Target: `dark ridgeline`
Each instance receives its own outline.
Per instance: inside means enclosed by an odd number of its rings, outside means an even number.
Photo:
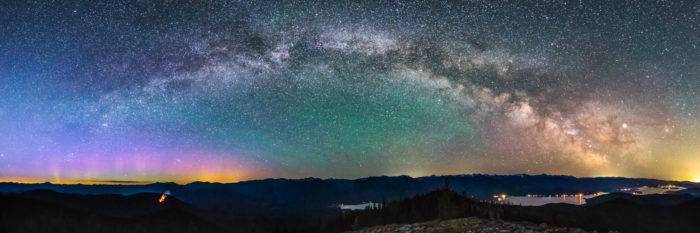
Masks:
[[[0,183],[0,192],[20,192],[37,189],[48,189],[63,193],[90,194],[118,194],[127,195],[145,192],[163,193],[167,190],[182,201],[199,207],[241,211],[241,210],[252,211],[272,209],[278,211],[291,209],[294,214],[301,208],[306,211],[310,209],[317,211],[325,209],[330,205],[345,203],[380,202],[384,200],[390,201],[432,191],[444,187],[448,178],[449,187],[465,196],[481,199],[489,199],[496,193],[523,196],[527,194],[546,195],[568,193],[582,193],[613,192],[620,188],[645,186],[654,186],[670,184],[687,187],[694,187],[695,183],[657,180],[609,177],[603,178],[578,178],[570,176],[536,175],[475,175],[433,176],[412,178],[407,176],[387,177],[371,177],[353,180],[341,179],[319,179],[315,178],[299,179],[273,179],[257,180],[226,184],[218,183],[196,182],[184,185],[172,183],[157,183],[145,185],[69,185]]]
[[[362,227],[391,223],[411,223],[439,219],[447,219],[473,216],[511,221],[527,221],[552,225],[597,230],[618,230],[625,232],[691,232],[700,229],[693,219],[699,219],[700,208],[697,199],[692,198],[694,183],[674,182],[644,179],[608,178],[577,178],[565,176],[533,176],[523,175],[509,176],[467,175],[466,176],[398,177],[373,177],[355,180],[323,179],[303,179],[299,180],[273,179],[226,184],[197,182],[185,185],[170,183],[159,183],[147,185],[69,185],[0,183],[0,226],[1,232],[266,232],[341,232]],[[609,191],[619,188],[646,185],[652,186],[670,183],[689,187],[687,194],[639,196],[613,194],[592,199],[590,206],[576,206],[565,204],[553,204],[537,207],[506,206],[478,200],[490,200],[492,194],[504,192],[512,195],[566,193]],[[336,204],[368,202],[382,202],[382,207],[359,211],[342,211],[332,206]],[[173,194],[163,203],[157,203],[160,193],[168,190]]]
[[[629,196],[622,194],[613,194],[608,198],[601,198],[600,203],[586,206],[577,206],[566,204],[552,204],[535,207],[505,205],[468,198],[454,192],[447,185],[435,191],[385,203],[381,206],[358,211],[329,212],[324,215],[299,212],[297,216],[289,215],[229,214],[229,212],[198,208],[182,202],[174,197],[169,197],[162,203],[157,202],[161,194],[153,193],[142,193],[128,196],[116,195],[86,195],[64,194],[46,190],[40,190],[14,194],[0,194],[0,229],[4,232],[21,232],[25,233],[44,232],[189,232],[262,232],[339,232],[386,224],[411,223],[469,217],[545,223],[552,226],[581,228],[587,230],[631,232],[700,232],[700,199],[695,198],[681,201],[674,195],[657,195],[653,197]]]
[[[339,211],[328,208],[329,212],[315,213],[299,212],[295,215],[278,213],[267,209],[255,211],[241,210],[228,210],[201,208],[185,203],[173,196],[168,196],[162,203],[158,201],[161,197],[161,193],[139,193],[131,195],[102,194],[98,195],[66,194],[48,190],[34,190],[21,193],[0,193],[0,233],[41,233],[45,232],[86,233],[98,232],[121,233],[162,233],[209,233],[226,232],[233,233],[314,232],[327,232],[320,229],[325,223],[330,221],[329,216],[338,216]],[[342,225],[338,225],[336,232],[341,230]],[[327,229],[335,229],[333,225]]]
[[[479,201],[462,196],[451,190],[442,189],[389,203],[381,207],[345,213],[338,222],[342,222],[348,229],[359,229],[371,226],[391,224],[404,224],[437,220],[441,220],[470,217],[476,217],[509,221],[526,221],[536,223],[544,223],[554,226],[580,228],[588,230],[630,232],[656,232],[660,233],[681,232],[700,232],[700,198],[687,199],[688,196],[664,195],[655,195],[651,197],[637,196],[629,196],[625,194],[611,194],[611,198],[602,198],[593,205],[579,206],[567,204],[550,204],[542,206],[520,206],[499,204],[491,202]]]
[[[143,193],[129,196],[113,195],[85,195],[63,194],[47,190],[37,190],[18,194],[0,194],[0,232],[18,232],[31,233],[50,232],[61,233],[102,232],[114,233],[129,232],[135,233],[158,232],[186,232],[190,233],[205,232],[225,232],[219,227],[194,214],[191,207],[175,198],[168,198],[161,203],[157,201],[161,194],[153,193]]]
[[[670,206],[680,204],[691,200],[696,198],[695,196],[688,194],[681,193],[675,194],[659,194],[639,195],[635,195],[627,193],[613,193],[609,194],[586,199],[586,205],[593,206],[606,203],[606,202],[617,199],[622,200],[628,201],[632,203],[643,205]]]

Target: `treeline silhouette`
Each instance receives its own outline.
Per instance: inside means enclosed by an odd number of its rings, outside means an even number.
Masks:
[[[48,190],[34,190],[21,193],[0,193],[0,233],[91,233],[95,232],[116,233],[216,233],[222,232],[239,233],[270,233],[322,232],[321,228],[328,219],[320,216],[336,216],[339,212],[329,208],[330,212],[289,214],[261,213],[257,212],[251,213],[242,211],[234,215],[227,211],[221,211],[214,209],[200,209],[183,202],[173,196],[169,196],[161,203],[157,201],[161,194],[157,193],[140,193],[126,196],[109,194],[97,195],[64,194]],[[330,226],[334,233],[343,229]]]
[[[351,229],[358,229],[370,226],[398,223],[405,223],[403,224],[436,220],[442,220],[466,217],[502,218],[504,210],[503,206],[488,202],[478,201],[464,197],[448,189],[442,189],[425,194],[421,194],[416,196],[387,203],[375,208],[371,208],[360,211],[345,213],[343,217],[346,221],[345,224],[350,226]]]
[[[162,203],[157,203],[160,193],[142,193],[131,195],[87,195],[67,194],[46,190],[39,190],[20,193],[0,194],[0,232],[7,233],[19,232],[26,233],[53,232],[108,232],[112,233],[131,232],[181,232],[196,233],[200,232],[267,233],[321,232],[328,233],[348,231],[372,226],[399,223],[411,223],[469,217],[475,217],[513,221],[525,221],[563,227],[574,227],[589,230],[631,232],[700,232],[700,199],[690,199],[686,196],[680,197],[659,195],[642,197],[630,195],[613,194],[589,206],[578,206],[566,204],[552,204],[534,207],[506,205],[472,199],[452,191],[448,185],[440,189],[408,198],[386,201],[379,207],[356,211],[343,211],[329,207],[324,211],[266,211],[249,212],[234,209],[226,211],[198,208],[171,196]]]
[[[100,199],[100,203],[85,202],[93,206],[78,206],[56,202],[58,199],[44,200],[36,194],[24,195],[12,195],[2,194],[0,198],[0,232],[44,233],[42,232],[63,233],[100,232],[111,233],[131,232],[136,233],[159,232],[185,232],[190,233],[209,232],[216,233],[225,231],[196,216],[174,200],[167,200],[162,205],[138,206],[131,204],[122,208],[108,208],[113,210],[120,209],[118,216],[103,214],[100,206],[104,207],[112,205],[113,201],[124,204],[123,200],[115,200],[106,196],[89,198]],[[132,198],[129,202],[137,203],[141,200],[156,200],[158,194],[142,195],[136,198]],[[42,193],[47,198],[54,198],[56,193]],[[140,213],[133,215],[127,215],[125,209]],[[140,212],[146,208],[152,208],[149,211]]]
[[[700,232],[700,199],[694,199],[675,205],[655,205],[656,200],[643,204],[644,199],[634,200],[616,198],[591,206],[578,206],[567,204],[550,204],[542,206],[523,206],[507,205],[490,202],[479,201],[465,197],[447,188],[443,188],[426,194],[387,203],[380,207],[345,213],[335,223],[343,226],[347,229],[359,229],[372,226],[391,224],[404,224],[436,220],[442,220],[469,217],[475,217],[513,221],[526,221],[536,223],[545,223],[552,226],[581,228],[586,230],[632,232]]]
[[[218,183],[196,182],[182,185],[173,183],[136,184],[120,185],[83,185],[79,184],[65,185],[47,183],[37,184],[5,183],[0,182],[0,192],[20,192],[39,189],[47,189],[62,193],[87,194],[118,194],[127,195],[146,192],[161,193],[167,190],[184,202],[202,208],[213,208],[238,210],[244,209],[248,212],[268,208],[276,208],[280,210],[307,211],[311,209],[326,208],[330,205],[344,203],[379,202],[383,199],[391,201],[433,191],[442,187],[445,179],[449,179],[451,188],[470,197],[481,199],[489,199],[495,193],[507,193],[511,195],[523,196],[527,194],[544,195],[567,193],[580,193],[613,192],[622,188],[648,186],[653,187],[670,184],[686,187],[690,190],[698,184],[694,183],[648,179],[615,177],[583,178],[568,176],[542,175],[500,175],[468,174],[466,175],[414,177],[404,176],[392,176],[369,177],[351,180],[345,179],[320,179],[316,178],[294,179],[270,179],[245,181],[234,183]]]

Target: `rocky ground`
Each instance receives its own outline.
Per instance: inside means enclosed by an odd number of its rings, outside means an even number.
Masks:
[[[411,224],[401,225],[396,224],[379,226],[367,228],[360,230],[347,233],[439,233],[509,233],[513,232],[520,233],[533,233],[537,232],[558,233],[583,233],[590,232],[581,229],[573,228],[550,227],[545,224],[536,224],[525,222],[506,222],[498,220],[493,220],[474,218],[457,219],[441,221],[435,221]]]

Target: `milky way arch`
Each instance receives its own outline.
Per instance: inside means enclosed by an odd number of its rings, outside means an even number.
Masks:
[[[638,176],[677,179],[700,179],[699,117],[700,53],[698,49],[700,4],[693,1],[641,1],[602,3],[585,1],[421,2],[392,1],[353,3],[310,1],[292,4],[270,1],[247,3],[223,1],[88,1],[69,3],[58,1],[15,1],[2,3],[0,54],[0,176],[5,180],[59,181],[120,180],[226,181],[270,177],[361,177],[370,175],[484,173],[550,173],[583,176]]]

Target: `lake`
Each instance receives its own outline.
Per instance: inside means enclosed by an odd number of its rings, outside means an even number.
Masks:
[[[507,204],[527,206],[539,206],[547,204],[556,203],[564,203],[578,205],[582,205],[586,203],[586,199],[591,198],[602,195],[606,194],[608,193],[598,192],[600,193],[585,195],[581,194],[571,195],[538,195],[516,196],[510,196],[500,195],[494,196],[496,202]]]

